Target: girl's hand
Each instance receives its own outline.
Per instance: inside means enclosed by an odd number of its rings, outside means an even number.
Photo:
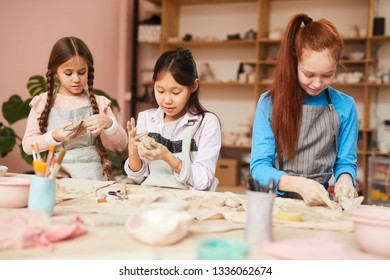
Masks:
[[[355,198],[359,195],[358,194],[353,185],[352,177],[348,174],[345,173],[340,175],[335,185],[335,189],[334,190],[336,199],[340,201],[340,198],[345,197],[351,199]]]
[[[104,114],[96,114],[91,116],[85,120],[83,126],[87,129],[93,134],[100,134],[103,129],[110,128],[112,125],[112,119],[106,115]]]
[[[131,120],[127,122],[127,130],[129,139],[128,148],[129,157],[137,153],[138,149],[137,150],[138,144],[139,142],[140,144],[140,138],[148,133],[145,132],[138,135],[137,136],[135,119],[131,117]]]
[[[324,186],[314,180],[302,177],[296,177],[298,189],[298,192],[302,197],[306,204],[310,206],[322,205],[326,205],[330,208],[334,210],[335,206],[330,199],[328,191],[324,188]]]
[[[67,122],[62,126],[54,130],[52,134],[53,139],[57,141],[57,142],[61,142],[68,141],[72,139],[76,136],[78,131],[77,127],[74,129],[69,129],[70,125],[71,127],[73,123],[71,122]]]
[[[145,147],[145,145],[141,142],[138,143],[138,148],[141,156],[149,160],[164,160],[164,159],[168,153],[170,153],[167,148],[163,145],[158,143],[154,140],[149,142],[150,147]]]

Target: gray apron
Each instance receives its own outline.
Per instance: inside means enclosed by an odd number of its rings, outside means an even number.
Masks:
[[[174,171],[169,164],[162,160],[154,160],[148,162],[149,166],[149,176],[143,181],[141,185],[175,188],[180,189],[188,189],[189,187],[183,184],[176,180],[174,176]],[[184,132],[182,143],[182,147],[181,152],[174,154],[179,158],[188,165],[190,165],[197,153],[196,151],[191,151],[191,144],[193,129],[195,123],[190,121],[186,125]],[[214,191],[217,189],[218,183],[217,177],[214,179],[209,190]]]
[[[288,174],[294,176],[302,176],[316,181],[322,184],[327,189],[329,180],[332,176],[334,163],[335,163],[338,150],[338,144],[337,140],[339,132],[339,128],[340,124],[338,116],[330,97],[328,89],[325,90],[328,106],[317,106],[303,105],[302,120],[298,142],[298,148],[294,160],[289,162],[279,162],[276,154],[275,160],[275,166],[279,166],[279,170],[283,170]],[[292,192],[286,192],[282,197],[303,199],[298,193]]]
[[[68,172],[69,172],[72,178],[98,180],[106,181],[107,179],[103,175],[103,170],[101,162],[101,158],[94,144],[97,136],[92,134],[86,129],[84,133],[71,140],[63,142],[61,145],[56,146],[54,155],[57,157],[61,147],[65,148],[66,152],[62,162],[62,167]],[[68,122],[75,122],[86,119],[92,115],[92,110],[91,106],[85,106],[77,109],[66,111],[53,107],[50,112],[48,120],[48,125],[47,130],[50,131],[62,126]],[[58,91],[58,88],[54,93],[54,99],[55,99]]]

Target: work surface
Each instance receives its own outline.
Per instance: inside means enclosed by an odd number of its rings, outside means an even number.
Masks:
[[[197,250],[201,242],[212,239],[219,239],[237,241],[244,243],[244,232],[246,216],[246,195],[239,195],[228,192],[206,192],[149,187],[111,182],[105,182],[71,179],[58,180],[56,203],[51,223],[68,224],[76,217],[81,218],[86,225],[87,234],[71,239],[54,243],[54,249],[49,252],[36,247],[17,250],[0,251],[0,259],[155,259],[197,259]],[[292,222],[277,220],[273,221],[272,238],[274,243],[280,242],[295,238],[311,238],[324,231],[328,232],[336,242],[341,244],[352,252],[360,252],[355,240],[353,230],[353,223],[344,212],[331,210],[325,207],[308,207],[301,201],[288,199],[276,198],[274,205],[274,212],[302,212],[304,222]],[[188,212],[195,217],[186,237],[177,243],[170,245],[147,245],[136,240],[127,231],[125,225],[127,219],[140,212],[145,205],[163,201],[176,203],[182,200],[190,205]],[[257,244],[250,246],[248,259],[274,259],[272,255],[266,254],[262,245]],[[106,202],[98,203],[99,199],[104,197],[110,191],[120,191],[126,190],[127,199],[121,200],[117,196],[107,195]],[[4,209],[0,210],[0,219],[5,219],[23,210],[19,209]]]

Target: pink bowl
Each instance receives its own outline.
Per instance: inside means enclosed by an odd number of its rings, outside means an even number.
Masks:
[[[28,199],[30,184],[30,178],[18,177],[0,177],[0,208],[22,208],[27,207],[28,203]]]
[[[372,208],[360,208],[353,210],[348,213],[354,222],[355,226],[355,236],[358,244],[362,250],[375,255],[386,258],[390,258],[390,221],[389,217],[390,213],[389,208],[381,207],[374,207]]]
[[[362,206],[360,207],[348,212],[348,214],[352,217],[361,218],[366,220],[385,221],[390,222],[390,208],[388,207],[376,206]]]

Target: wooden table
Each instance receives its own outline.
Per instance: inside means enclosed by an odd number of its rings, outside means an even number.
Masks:
[[[145,187],[133,185],[125,185],[129,199],[121,201],[114,197],[108,196],[108,202],[102,204],[96,202],[99,196],[111,190],[118,190],[125,186],[113,183],[109,186],[101,188],[105,183],[93,181],[66,179],[66,181],[58,180],[59,186],[57,199],[59,203],[55,207],[52,222],[69,223],[73,217],[78,216],[87,224],[87,234],[68,240],[55,243],[53,251],[47,252],[38,248],[30,248],[19,250],[0,251],[0,259],[135,259],[139,260],[156,259],[179,259],[188,260],[197,259],[197,249],[201,242],[215,238],[244,242],[244,223],[231,223],[225,219],[195,220],[194,226],[200,225],[206,228],[223,228],[233,225],[238,229],[220,232],[191,232],[182,240],[175,244],[167,246],[153,246],[137,242],[126,230],[124,224],[127,218],[139,211],[142,202],[139,198],[143,196],[147,197],[152,193],[162,193],[181,198],[195,197],[202,198],[235,196],[231,193],[216,193],[187,190],[180,190],[164,188]],[[302,227],[287,227],[286,224],[274,223],[273,232],[273,241],[277,242],[293,238],[312,237],[322,229],[310,229]],[[334,238],[352,250],[359,250],[352,231],[332,230],[331,233]],[[260,245],[251,245],[248,259],[272,259],[272,256],[265,255]],[[0,220],[9,216],[21,209],[0,209]],[[61,194],[62,182],[66,185],[66,193],[61,198]],[[131,205],[131,199],[137,197],[136,204]],[[238,195],[245,203],[246,195]],[[307,207],[308,211],[315,209]]]

